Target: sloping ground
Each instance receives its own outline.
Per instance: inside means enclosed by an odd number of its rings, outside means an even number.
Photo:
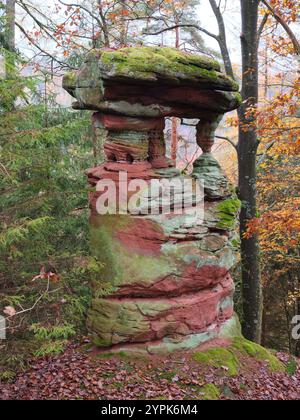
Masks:
[[[205,351],[188,355],[178,354],[166,359],[131,360],[124,356],[108,358],[103,355],[85,352],[74,345],[70,345],[63,354],[33,360],[29,370],[16,376],[13,383],[0,383],[0,399],[81,399],[92,400],[96,399],[109,400],[125,399],[130,400],[146,399],[167,400],[250,400],[296,400],[300,398],[300,366],[288,360],[290,356],[279,354],[280,360],[264,349],[242,339],[238,339],[227,348],[211,348]]]

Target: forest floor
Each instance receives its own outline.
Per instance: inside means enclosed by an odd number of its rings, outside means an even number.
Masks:
[[[285,367],[283,371],[271,372],[268,361],[258,360],[248,355],[240,354],[238,362],[239,369],[235,372],[230,360],[224,361],[225,365],[216,367],[197,361],[195,355],[179,354],[162,359],[158,358],[150,359],[131,359],[127,357],[105,357],[83,350],[82,346],[70,344],[61,355],[52,355],[32,360],[27,371],[20,373],[10,382],[0,383],[0,399],[27,400],[96,400],[243,400],[300,400],[300,364],[291,361],[289,356],[284,354],[276,354]]]

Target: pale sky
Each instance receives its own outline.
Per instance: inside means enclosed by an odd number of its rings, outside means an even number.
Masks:
[[[228,43],[233,63],[240,63],[240,49],[239,36],[241,31],[240,26],[240,15],[239,10],[240,4],[240,0],[231,0],[226,2],[227,6],[224,16],[226,24]],[[206,29],[217,34],[218,30],[217,23],[212,11],[208,0],[202,0],[201,6],[197,8],[197,14],[199,17],[199,24]],[[31,2],[40,5],[49,13],[49,11],[56,2],[55,0],[47,0],[46,3],[40,0],[31,0]],[[212,38],[202,34],[207,46],[212,49],[219,51],[218,43]],[[33,48],[28,46],[23,43],[23,52],[28,56],[32,56]],[[23,25],[28,27],[28,22],[23,18]],[[73,0],[64,0],[68,3],[72,3]],[[51,44],[44,47],[51,48]],[[19,14],[19,20],[22,18]]]
[[[228,0],[227,3],[227,7],[224,16],[227,34],[227,38],[228,44],[230,51],[231,57],[233,62],[240,62],[241,58],[240,45],[241,23],[240,18],[240,0]],[[199,8],[199,12],[198,13],[200,21],[202,27],[218,35],[218,28],[217,24],[216,19],[212,11],[208,0],[202,0],[202,4]],[[208,46],[213,48],[219,51],[218,43],[213,39],[203,34],[203,38],[204,38]]]

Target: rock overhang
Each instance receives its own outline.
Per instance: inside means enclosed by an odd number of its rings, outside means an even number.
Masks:
[[[82,68],[76,73],[69,73],[64,77],[63,86],[77,101],[73,104],[76,109],[88,109],[122,115],[137,117],[160,117],[175,116],[189,118],[213,119],[225,113],[238,108],[241,103],[238,84],[222,72],[218,62],[204,56],[190,54],[166,47],[130,47],[112,51],[94,50],[88,55]]]

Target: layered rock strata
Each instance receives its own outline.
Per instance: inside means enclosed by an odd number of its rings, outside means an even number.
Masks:
[[[237,108],[240,102],[237,84],[222,73],[217,62],[206,58],[182,53],[172,49],[143,47],[122,49],[118,51],[92,51],[79,73],[65,76],[64,86],[77,100],[73,108],[94,110],[93,123],[95,129],[105,133],[105,163],[86,172],[91,188],[90,196],[92,249],[100,268],[92,282],[93,298],[87,323],[97,345],[110,351],[130,351],[155,354],[193,348],[211,339],[229,336],[238,324],[233,307],[234,286],[230,273],[237,257],[236,223],[239,205],[220,166],[211,153],[216,129],[224,113]],[[194,163],[194,172],[187,176],[180,173],[166,156],[164,133],[166,116],[199,119],[196,142],[204,153]],[[163,184],[167,181],[174,182],[172,194],[166,197],[160,191],[153,193],[153,179]],[[109,209],[111,214],[99,214],[99,202],[110,202],[112,194],[118,199]],[[190,185],[185,195],[185,208],[180,212],[182,193],[180,185]],[[199,196],[199,185],[204,184],[204,191]],[[138,187],[140,180],[145,181],[143,189]],[[98,187],[103,180],[107,188]]]

